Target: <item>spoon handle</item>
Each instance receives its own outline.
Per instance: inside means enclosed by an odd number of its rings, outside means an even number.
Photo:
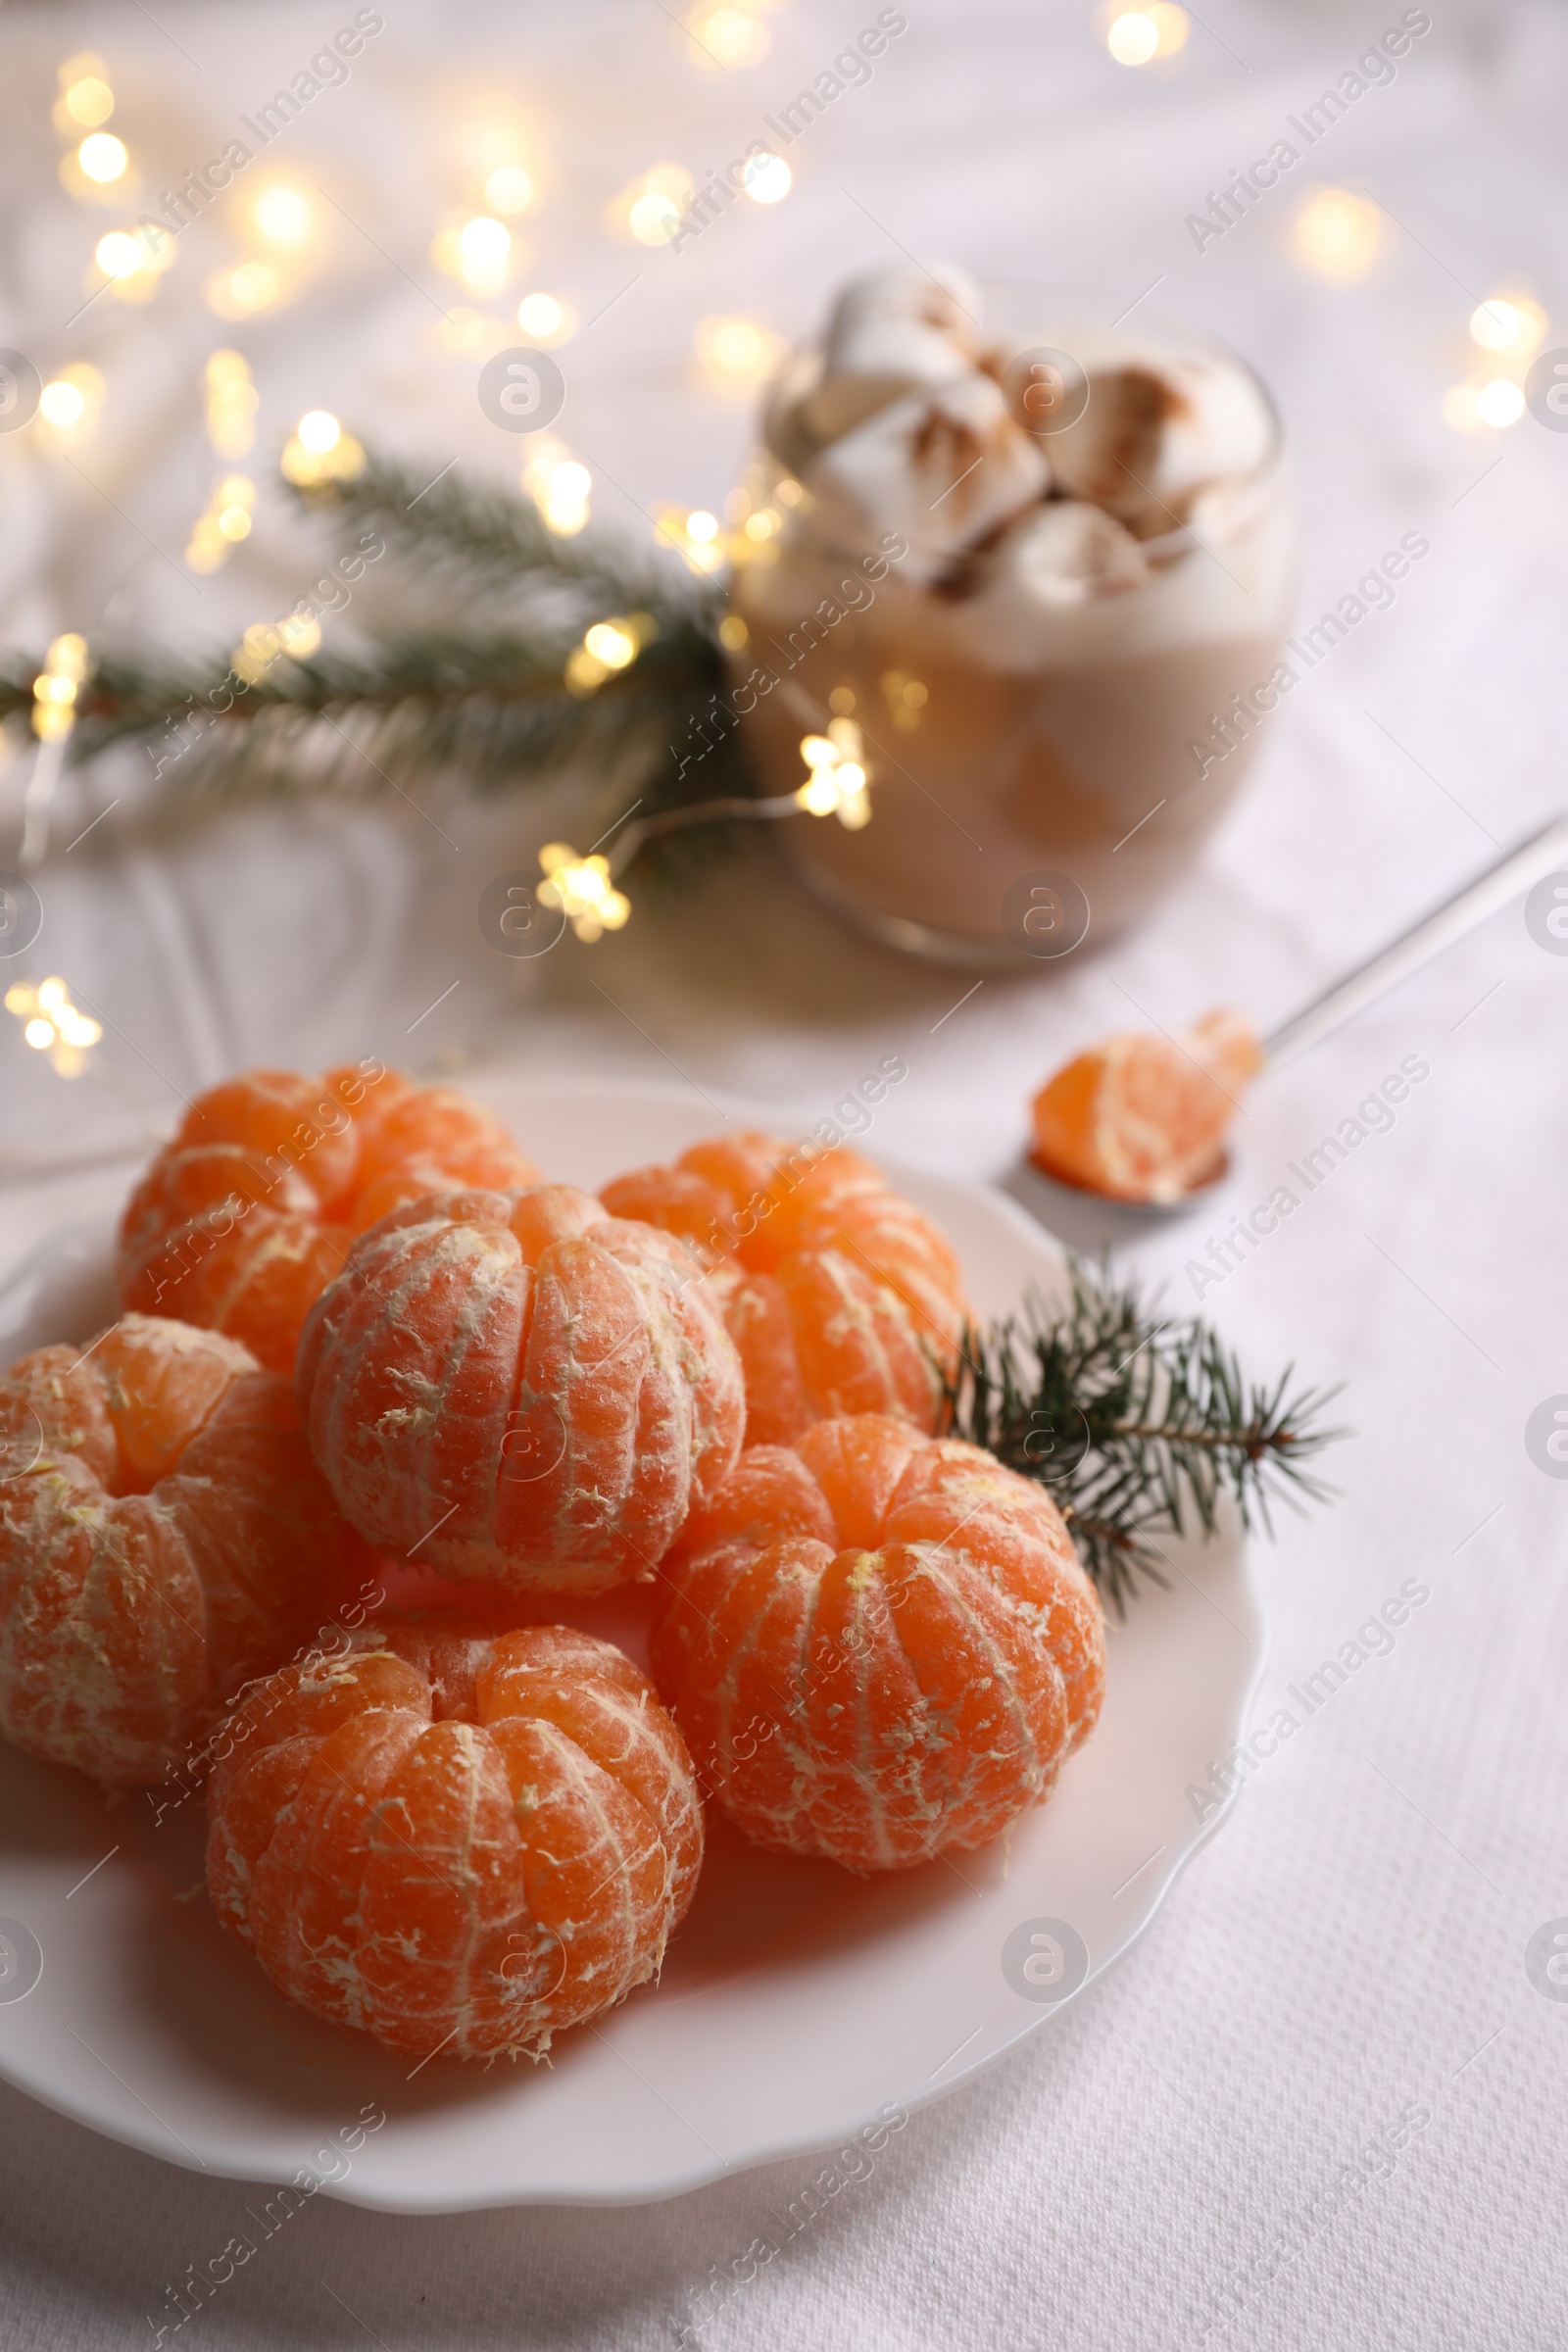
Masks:
[[[1567,811],[1512,849],[1414,925],[1281,1025],[1263,1041],[1267,1062],[1276,1066],[1307,1050],[1561,863],[1568,868],[1568,815]]]

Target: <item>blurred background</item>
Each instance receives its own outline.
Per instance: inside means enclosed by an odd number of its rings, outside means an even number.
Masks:
[[[351,464],[356,444],[525,491],[563,536],[598,525],[694,555],[747,464],[760,386],[848,274],[909,256],[953,258],[986,280],[1064,283],[1191,318],[1233,343],[1265,376],[1284,412],[1306,526],[1301,614],[1322,612],[1413,524],[1434,553],[1293,701],[1200,873],[1129,948],[1125,986],[1183,1016],[1240,985],[1264,1018],[1547,807],[1542,687],[1561,629],[1546,514],[1563,447],[1527,415],[1521,381],[1548,332],[1563,231],[1554,135],[1566,25],[1559,8],[1450,8],[1245,220],[1207,236],[1191,220],[1385,28],[1354,9],[1231,4],[1221,12],[1080,5],[884,11],[884,47],[858,81],[830,71],[862,24],[826,7],[598,1],[582,10],[339,10],[343,25],[307,7],[8,7],[0,24],[8,85],[1,338],[34,363],[44,389],[34,421],[0,438],[0,647],[37,661],[60,635],[205,663],[289,612],[336,550],[331,529],[288,497],[279,469]],[[297,804],[138,827],[154,762],[140,744],[62,779],[37,871],[47,929],[15,968],[24,985],[57,975],[105,1033],[83,1059],[24,1042],[28,998],[0,1024],[0,1164],[21,1175],[65,1153],[126,1147],[227,1067],[381,1050],[421,1066],[497,1055],[550,1065],[662,1066],[604,990],[714,1083],[760,1095],[810,1092],[821,1054],[858,1067],[860,1030],[928,1029],[959,990],[839,933],[760,842],[700,884],[646,902],[620,936],[518,964],[485,949],[474,910],[493,874],[527,864],[604,779],[528,777],[483,804],[451,772],[368,808]],[[974,1039],[1006,1032],[1040,1063],[1116,998],[1102,963],[995,984],[933,1046],[967,1065]],[[290,651],[351,654],[363,630],[487,620],[388,563],[368,569],[343,607],[298,623]],[[567,400],[551,433],[522,439],[490,423],[475,395],[484,359],[523,342],[557,356]],[[137,233],[187,172],[238,138],[255,156],[176,238]],[[21,720],[0,748],[0,863],[16,866],[36,740]],[[691,192],[760,141],[771,153],[710,226],[669,242]],[[996,1153],[1016,1122],[1016,1087],[967,1108]],[[842,88],[802,132],[779,112],[825,74]]]

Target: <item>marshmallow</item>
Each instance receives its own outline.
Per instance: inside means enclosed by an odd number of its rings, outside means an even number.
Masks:
[[[800,475],[822,445],[806,421],[804,404],[821,377],[820,355],[808,350],[798,352],[765,391],[760,420],[760,432],[764,445],[792,474]]]
[[[810,520],[817,533],[849,554],[860,553],[889,531],[897,531],[909,545],[900,575],[911,583],[933,579],[965,550],[1045,494],[1051,473],[1038,443],[1011,421],[1004,395],[991,377],[975,372],[939,389],[899,400],[830,445],[802,473],[815,503]]]
[[[1196,497],[1219,484],[1241,484],[1256,473],[1270,455],[1276,436],[1275,421],[1262,391],[1253,378],[1239,366],[1192,358],[1170,368],[1180,404],[1168,417],[1154,485],[1162,497],[1189,514]]]
[[[1245,479],[1265,461],[1274,433],[1268,409],[1252,378],[1238,367],[1204,359],[1160,357],[1087,368],[1090,400],[1074,423],[1044,439],[1057,484],[1073,498],[1090,501],[1125,522],[1140,539],[1153,539],[1184,527],[1199,495],[1218,481]]]
[[[1041,604],[1052,606],[1075,605],[1140,587],[1151,574],[1138,540],[1123,524],[1098,507],[1074,500],[1055,500],[1018,522],[998,549],[995,582]]]
[[[870,274],[848,287],[837,304],[827,332],[820,381],[802,401],[802,422],[820,444],[832,443],[901,398],[919,389],[943,384],[972,368],[981,298],[971,279],[951,265],[936,265],[929,270],[901,265]]]
[[[1054,500],[1021,515],[981,555],[948,573],[939,609],[951,655],[1004,671],[1027,672],[1037,667],[1054,647],[1080,643],[1080,625],[1093,625],[1091,608],[1113,603],[1120,594],[1144,586],[1153,576],[1139,544],[1126,527],[1098,509],[1081,502]]]

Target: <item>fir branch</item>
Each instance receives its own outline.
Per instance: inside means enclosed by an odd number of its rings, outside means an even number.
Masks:
[[[722,590],[694,572],[672,549],[642,548],[599,525],[565,536],[550,531],[532,498],[505,485],[471,483],[455,471],[431,479],[385,456],[371,456],[363,473],[351,479],[292,490],[305,507],[336,509],[346,535],[368,523],[382,533],[393,553],[433,567],[470,589],[504,589],[533,600],[545,593],[578,601],[599,617],[639,608],[671,626],[698,622],[711,636],[723,610]]]
[[[1103,1267],[1098,1278],[1072,1257],[1068,1302],[1053,1312],[1031,1298],[1021,1315],[966,1335],[957,1370],[947,1382],[945,1425],[949,1433],[989,1448],[1011,1468],[1046,1485],[1064,1512],[1086,1568],[1119,1617],[1142,1576],[1164,1584],[1152,1532],[1214,1534],[1227,1496],[1246,1527],[1269,1526],[1271,1502],[1328,1498],[1309,1465],[1343,1432],[1320,1425],[1333,1394],[1298,1389],[1290,1369],[1271,1384],[1247,1381],[1234,1354],[1207,1325],[1154,1316],[1135,1283],[1113,1288]]]
[[[186,810],[198,796],[217,802],[348,792],[364,796],[448,772],[482,794],[517,789],[576,761],[603,767],[642,746],[642,767],[651,776],[675,767],[667,747],[681,740],[715,692],[715,660],[702,639],[656,644],[589,698],[574,698],[564,688],[560,663],[529,640],[431,637],[376,643],[362,659],[279,660],[265,677],[239,693],[228,669],[164,671],[122,661],[106,661],[82,691],[72,752],[86,760],[120,742],[145,740],[161,798],[170,808]],[[30,669],[26,681],[0,680],[0,717],[31,709]]]
[[[672,553],[639,549],[603,530],[565,536],[549,531],[533,501],[503,487],[428,478],[387,459],[373,459],[360,478],[297,492],[303,505],[331,511],[347,541],[371,524],[422,584],[433,576],[492,617],[485,634],[458,634],[449,627],[374,637],[362,654],[278,659],[247,686],[222,659],[197,670],[104,655],[81,689],[69,755],[76,764],[125,742],[144,741],[157,786],[153,821],[186,818],[202,803],[343,795],[364,799],[451,776],[477,793],[512,792],[574,764],[614,778],[647,816],[756,789],[723,701],[724,662],[715,632],[725,604],[721,585],[694,573]],[[647,623],[637,660],[585,695],[565,685],[564,659],[594,620],[635,612]],[[668,837],[640,854],[642,876],[687,868],[728,849],[739,827],[721,824]],[[38,659],[0,662],[0,721],[26,722]]]

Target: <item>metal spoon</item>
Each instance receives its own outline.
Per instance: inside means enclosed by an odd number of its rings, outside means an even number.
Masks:
[[[1564,812],[1519,844],[1362,963],[1337,981],[1262,1039],[1265,1069],[1279,1066],[1309,1050],[1556,867],[1568,863],[1568,814]],[[1227,1153],[1211,1176],[1169,1202],[1114,1200],[1116,1207],[1151,1216],[1180,1215],[1217,1189],[1230,1171]]]
[[[1278,1065],[1308,1050],[1376,999],[1385,994],[1568,858],[1568,815],[1566,811],[1520,843],[1358,967],[1340,980],[1273,1031],[1262,1043],[1267,1065]]]

